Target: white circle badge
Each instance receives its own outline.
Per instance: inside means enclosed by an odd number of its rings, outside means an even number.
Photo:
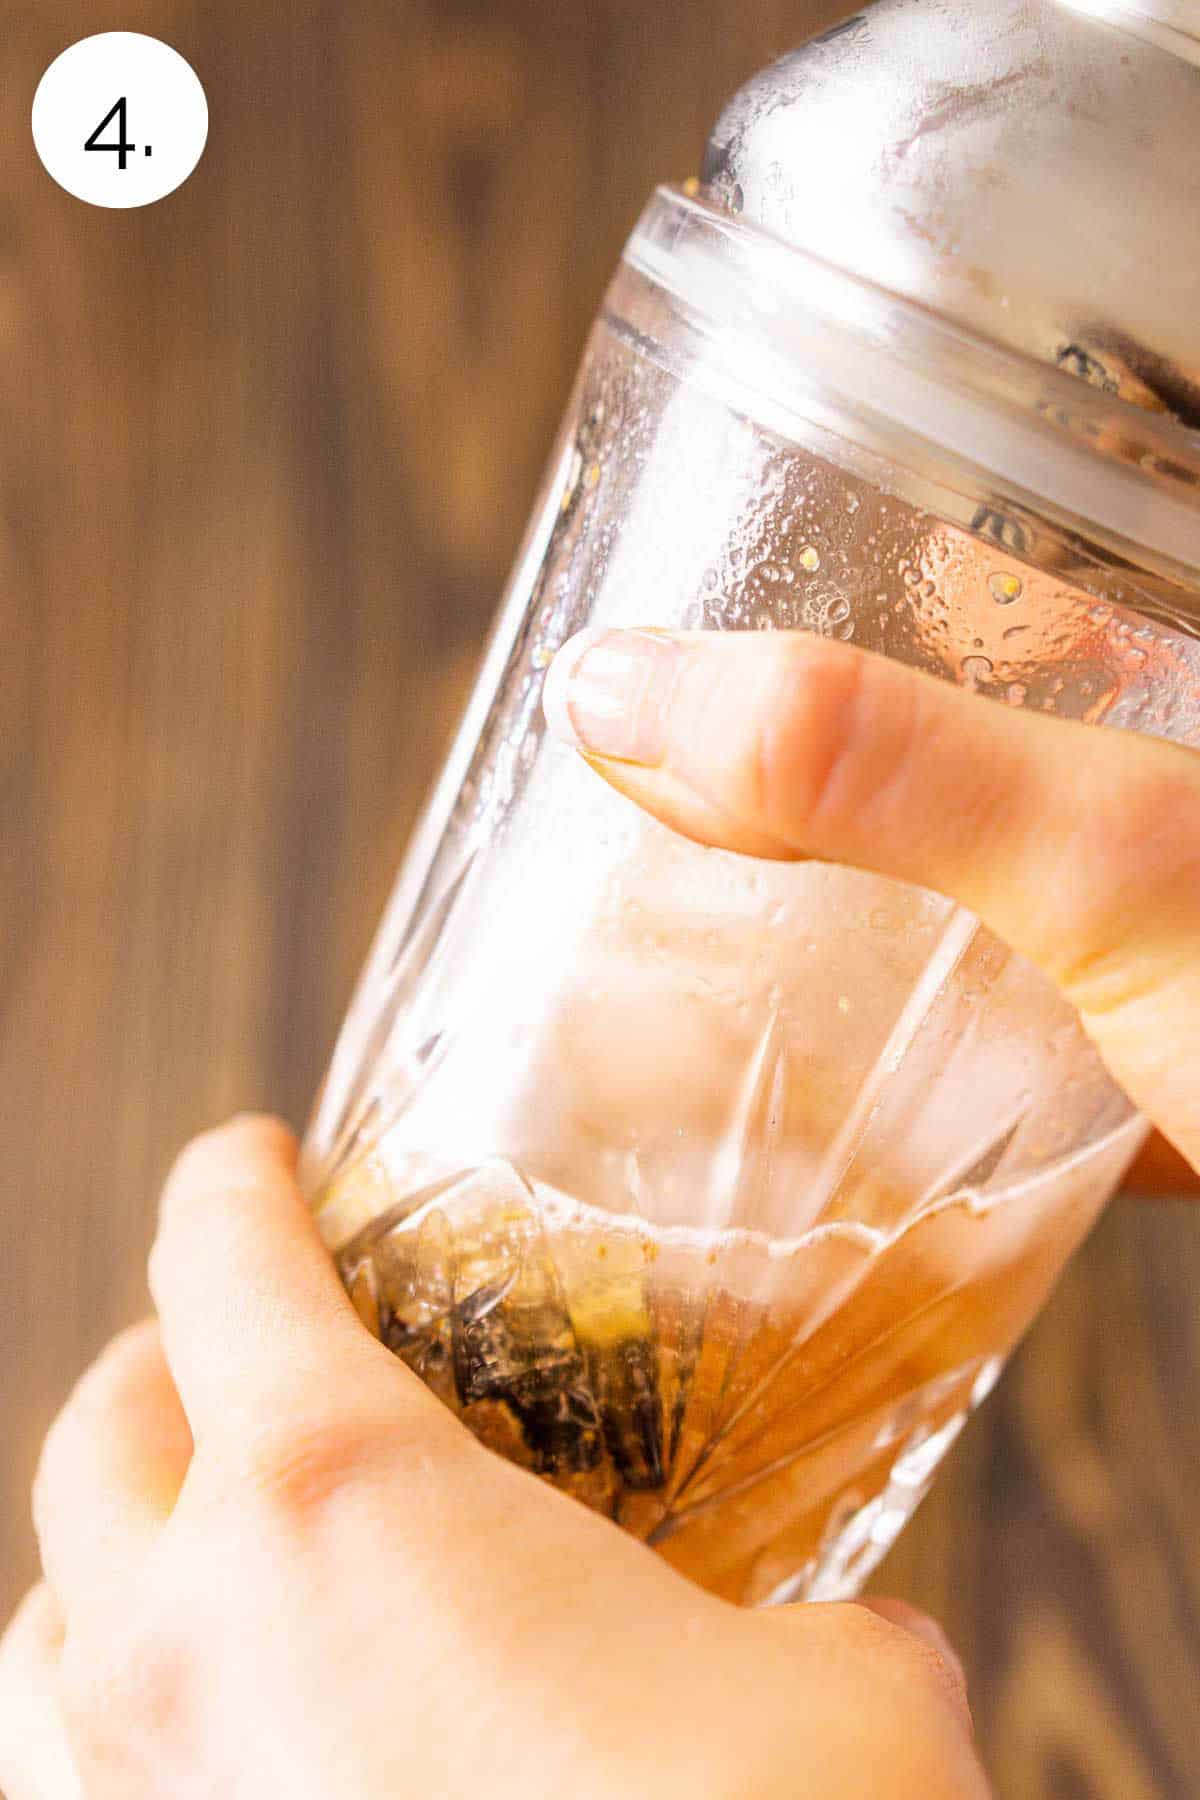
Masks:
[[[32,111],[33,139],[40,159],[52,178],[69,193],[90,204],[113,208],[137,208],[159,200],[183,184],[200,160],[208,135],[208,109],[204,89],[187,60],[160,39],[134,32],[108,32],[84,38],[63,51],[45,72],[35,94]]]

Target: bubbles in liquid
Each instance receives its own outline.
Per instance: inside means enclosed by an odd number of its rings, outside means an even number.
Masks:
[[[987,680],[993,674],[993,665],[990,659],[981,655],[972,655],[963,659],[961,666],[962,675],[968,680],[974,682]]]
[[[1019,577],[1010,573],[995,571],[988,577],[988,587],[994,601],[999,605],[1010,605],[1021,597],[1023,590],[1023,583]]]
[[[821,563],[820,553],[813,545],[809,544],[804,547],[799,556],[800,565],[806,572],[813,573],[820,569]]]

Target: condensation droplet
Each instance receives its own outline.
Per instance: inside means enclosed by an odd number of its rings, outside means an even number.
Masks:
[[[1023,583],[1021,578],[1011,573],[996,571],[988,577],[988,586],[993,600],[999,605],[1010,605],[1020,599],[1023,592]]]
[[[814,546],[809,544],[802,549],[799,558],[800,565],[806,572],[813,573],[820,569],[821,561],[820,554]]]
[[[534,669],[541,670],[547,668],[553,659],[554,651],[550,646],[539,643],[534,647],[531,657],[531,662]]]
[[[986,656],[972,655],[963,659],[961,666],[963,676],[970,681],[985,681],[993,674],[993,664]]]
[[[716,568],[710,567],[705,570],[702,579],[702,584],[705,589],[710,591],[715,590],[718,584],[718,572]]]
[[[1019,706],[1023,704],[1027,695],[1027,686],[1020,682],[1009,683],[1006,693],[1006,698],[1009,704]]]

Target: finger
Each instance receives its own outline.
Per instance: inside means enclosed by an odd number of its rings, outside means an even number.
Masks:
[[[163,1356],[156,1323],[149,1320],[116,1337],[82,1379],[47,1435],[34,1485],[33,1512],[46,1577],[59,1602],[67,1612],[131,1590],[143,1560],[177,1498],[191,1455],[190,1433]]]
[[[848,1732],[853,1746],[849,1765],[861,1773],[873,1758],[894,1757],[896,1762],[876,1760],[886,1791],[984,1796],[989,1792],[974,1749],[972,1724],[960,1662],[935,1621],[900,1602],[884,1600],[865,1603],[810,1603],[766,1609],[755,1617],[755,1630],[775,1637],[795,1657],[797,1705],[815,1711],[814,1723],[829,1751]]]
[[[58,1667],[63,1635],[62,1619],[56,1601],[43,1583],[27,1594],[0,1642],[0,1790],[8,1800],[79,1800],[82,1793],[57,1701]]]
[[[820,857],[934,888],[959,901],[1049,974],[1076,1007],[1114,1074],[1195,1168],[1200,1159],[1200,756],[1160,740],[1091,728],[993,704],[888,659],[808,634],[608,632],[567,645],[549,674],[544,705],[553,729],[583,747],[608,780],[665,821],[710,844],[784,858]]]
[[[264,1118],[240,1118],[197,1139],[182,1153],[166,1184],[150,1266],[151,1286],[161,1320],[165,1353],[196,1440],[237,1437],[280,1420],[312,1418],[319,1409],[363,1403],[378,1395],[389,1406],[430,1407],[440,1418],[450,1418],[423,1388],[363,1328],[345,1295],[295,1178],[296,1144],[282,1123]]]

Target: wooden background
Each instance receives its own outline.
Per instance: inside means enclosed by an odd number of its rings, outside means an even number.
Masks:
[[[604,279],[652,181],[693,170],[706,125],[741,78],[837,10],[830,0],[401,0],[125,0],[117,22],[80,0],[0,6],[4,159],[0,198],[0,1137],[1,1600],[6,1607],[34,1571],[26,1492],[40,1435],[72,1378],[114,1328],[146,1307],[142,1268],[159,1181],[182,1138],[234,1108],[268,1106],[302,1119],[418,803],[470,674]],[[1200,1221],[1185,1206],[1114,1208],[886,1570],[886,1585],[940,1611],[968,1662],[981,1736],[1001,1797],[1124,1800],[1200,1794],[1200,1424]],[[38,75],[68,41],[113,23],[166,36],[205,80],[213,121],[206,159],[184,190],[143,213],[93,211],[58,191],[35,161],[27,124]]]

